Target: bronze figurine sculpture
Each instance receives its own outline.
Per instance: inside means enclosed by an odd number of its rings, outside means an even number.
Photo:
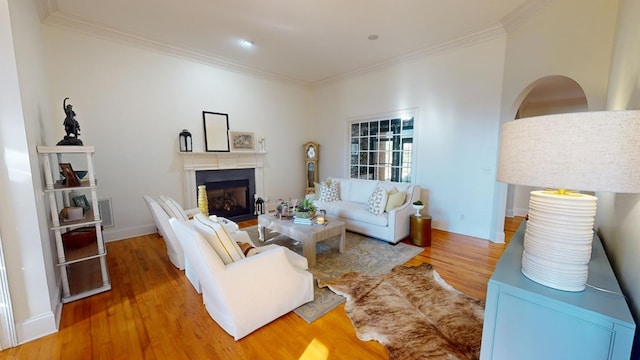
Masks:
[[[74,112],[71,104],[66,104],[66,102],[69,98],[68,97],[63,100],[63,110],[66,116],[63,123],[65,130],[66,134],[62,140],[57,143],[57,145],[83,145],[82,141],[78,138],[79,134],[80,126],[78,122],[75,117],[76,113]]]

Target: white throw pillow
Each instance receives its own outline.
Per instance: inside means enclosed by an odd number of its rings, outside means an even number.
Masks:
[[[340,200],[338,184],[340,184],[336,181],[332,181],[328,179],[321,183],[319,200],[327,202],[338,201]]]
[[[222,225],[212,221],[203,215],[201,214],[196,214],[194,218],[194,223],[196,228],[203,236],[215,251],[223,262],[226,265],[245,258],[245,256],[239,246],[230,236]]]
[[[387,202],[387,192],[382,188],[378,188],[370,195],[368,202],[368,211],[376,215],[381,215],[385,210]]]

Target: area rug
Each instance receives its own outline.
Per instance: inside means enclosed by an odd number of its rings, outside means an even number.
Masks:
[[[356,272],[348,273],[336,279],[321,282],[320,286],[327,286],[333,291],[346,297],[345,311],[355,327],[358,338],[364,341],[375,340],[384,345],[389,352],[390,359],[479,359],[484,313],[484,303],[459,292],[444,281],[429,263],[414,267],[396,266],[391,272],[381,275],[374,275]]]
[[[371,275],[389,272],[395,266],[404,263],[423,251],[423,248],[402,243],[394,245],[351,232],[346,232],[345,253],[338,253],[338,237],[319,242],[316,246],[316,264],[310,267],[309,271],[313,273],[316,284],[314,292],[314,300],[294,310],[295,313],[309,323],[313,322],[345,301],[343,296],[338,295],[326,288],[320,288],[317,284],[317,280],[325,280],[334,279],[346,273],[355,271]],[[289,248],[302,255],[302,245],[285,236],[271,233],[267,230],[268,244],[278,244]],[[241,229],[247,231],[254,243],[258,246],[263,245],[258,239],[257,225]]]

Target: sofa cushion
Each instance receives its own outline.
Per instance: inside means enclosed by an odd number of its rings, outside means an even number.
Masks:
[[[388,226],[388,214],[384,213],[380,215],[375,215],[369,212],[367,208],[367,204],[361,204],[353,202],[344,201],[326,202],[317,201],[316,206],[320,209],[325,209],[328,216],[335,217],[343,219],[354,220],[378,226]]]
[[[396,189],[398,188],[393,187],[392,190],[387,193],[388,197],[387,196],[387,201],[385,209],[386,212],[392,211],[393,209],[397,208],[403,204],[404,204],[405,200],[406,197],[404,192],[401,192]]]
[[[369,180],[357,179],[351,179],[350,189],[348,197],[344,200],[355,202],[363,204],[367,204],[370,196],[376,190],[378,182]]]
[[[368,202],[368,208],[367,208],[369,212],[375,215],[381,215],[385,210],[387,202],[387,192],[382,188],[377,188],[370,196]]]
[[[226,265],[244,258],[246,257],[238,245],[230,236],[222,225],[212,221],[203,215],[198,213],[194,218],[194,224],[197,230],[207,241]]]
[[[348,199],[349,195],[351,180],[352,179],[347,179],[343,178],[337,179],[337,178],[331,180],[336,181],[340,182],[339,183],[339,187],[340,197],[343,201],[344,200]]]
[[[341,199],[339,195],[339,182],[328,179],[321,183],[320,193],[319,200],[327,202],[337,201]]]

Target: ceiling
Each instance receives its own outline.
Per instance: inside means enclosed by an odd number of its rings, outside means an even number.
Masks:
[[[41,17],[45,23],[65,25],[129,40],[238,70],[252,72],[308,85],[312,85],[383,66],[419,55],[465,44],[503,33],[505,21],[516,19],[529,10],[549,0],[276,0],[39,0]],[[244,48],[238,44],[243,39],[254,43],[253,48]],[[377,40],[368,40],[369,35],[378,35]]]

